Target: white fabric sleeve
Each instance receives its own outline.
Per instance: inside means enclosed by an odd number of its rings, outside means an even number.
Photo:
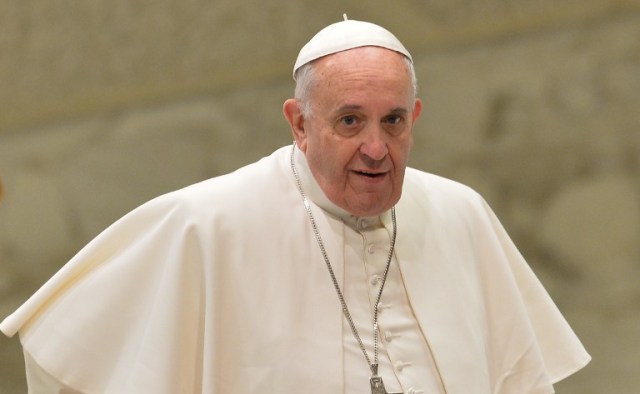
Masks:
[[[24,351],[25,366],[28,391],[29,394],[82,394],[82,393],[64,384],[40,367],[30,354],[26,351]]]

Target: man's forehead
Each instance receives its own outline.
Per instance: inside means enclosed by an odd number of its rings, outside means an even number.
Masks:
[[[314,78],[317,85],[331,88],[332,95],[336,95],[336,90],[351,89],[359,89],[381,87],[386,90],[393,91],[411,88],[411,71],[406,58],[397,52],[384,48],[368,46],[356,48],[326,56],[313,61]]]
[[[302,66],[322,57],[356,48],[368,46],[373,46],[385,48],[399,53],[411,60],[411,55],[397,38],[387,30],[375,24],[367,22],[352,20],[346,20],[345,16],[345,20],[328,26],[323,29],[319,32],[301,49],[293,69],[294,79],[296,71]]]

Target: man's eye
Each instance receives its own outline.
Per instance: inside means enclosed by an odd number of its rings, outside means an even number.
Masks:
[[[386,120],[388,124],[395,125],[401,123],[402,119],[402,117],[397,115],[390,115],[392,116],[388,116]]]
[[[341,123],[347,126],[352,126],[356,124],[357,123],[357,119],[355,116],[349,115],[341,118]]]

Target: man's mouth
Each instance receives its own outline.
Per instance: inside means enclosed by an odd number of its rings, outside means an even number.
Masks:
[[[377,172],[357,171],[353,171],[358,175],[359,175],[374,179],[377,178],[384,176],[387,173],[381,172]]]

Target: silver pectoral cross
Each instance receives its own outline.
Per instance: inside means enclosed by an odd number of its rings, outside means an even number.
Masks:
[[[372,394],[404,394],[402,393],[391,393],[387,392],[382,379],[380,376],[372,376],[370,379],[371,390]]]

